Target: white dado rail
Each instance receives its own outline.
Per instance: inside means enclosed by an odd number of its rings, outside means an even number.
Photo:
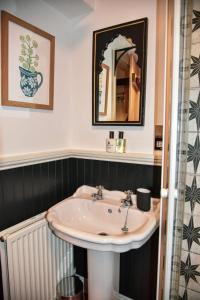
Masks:
[[[69,158],[78,158],[99,160],[110,161],[122,162],[127,163],[149,165],[161,165],[161,155],[154,155],[143,153],[124,153],[120,154],[116,153],[108,153],[104,151],[83,150],[79,149],[62,149],[60,150],[55,150],[44,152],[39,152],[23,154],[18,155],[0,156],[0,170],[15,168],[23,166],[41,163],[51,161]]]

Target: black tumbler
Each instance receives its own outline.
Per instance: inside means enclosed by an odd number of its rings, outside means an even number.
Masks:
[[[136,192],[137,198],[137,208],[143,211],[149,211],[151,207],[151,191],[147,189],[143,188],[138,188]]]

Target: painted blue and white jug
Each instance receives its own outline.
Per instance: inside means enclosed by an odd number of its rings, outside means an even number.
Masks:
[[[36,72],[38,71],[32,72],[19,66],[21,78],[20,82],[20,86],[22,91],[25,96],[29,97],[33,97],[41,86],[43,82],[43,77],[41,72]]]

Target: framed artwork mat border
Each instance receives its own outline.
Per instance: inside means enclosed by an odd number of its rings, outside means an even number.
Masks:
[[[55,38],[54,36],[23,20],[5,11],[1,11],[1,85],[2,83],[1,92],[1,106],[10,106],[30,108],[39,109],[44,109],[51,110],[53,109],[54,87],[54,68],[55,46]],[[12,22],[49,40],[50,42],[50,50],[49,73],[49,95],[48,104],[31,103],[24,101],[17,101],[16,99],[10,100],[8,99],[9,93],[9,76],[8,72],[9,68],[9,57],[8,53],[9,49],[9,22]]]

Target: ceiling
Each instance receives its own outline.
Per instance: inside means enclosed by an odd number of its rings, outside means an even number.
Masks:
[[[94,1],[96,0],[42,0],[64,15],[69,19],[71,19],[86,15],[91,11],[94,10]]]

